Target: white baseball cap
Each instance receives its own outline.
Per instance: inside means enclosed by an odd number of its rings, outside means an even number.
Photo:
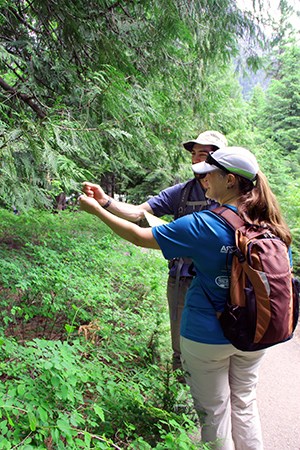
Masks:
[[[196,163],[191,167],[196,174],[204,174],[220,169],[224,170],[226,172],[236,174],[252,181],[254,181],[259,170],[259,166],[255,157],[249,150],[241,147],[223,147],[212,153],[209,153],[205,162]]]
[[[199,135],[195,140],[188,141],[182,144],[186,150],[191,151],[192,151],[194,144],[208,145],[212,145],[218,148],[224,147],[228,145],[227,139],[224,135],[217,131],[212,130],[208,130],[200,134]]]

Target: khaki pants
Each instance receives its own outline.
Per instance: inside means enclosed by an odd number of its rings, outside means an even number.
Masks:
[[[181,368],[180,351],[180,324],[185,301],[185,298],[187,291],[191,284],[192,278],[186,277],[181,277],[179,281],[179,285],[177,294],[176,296],[175,287],[176,279],[169,276],[167,286],[167,295],[169,307],[170,322],[171,334],[171,339],[173,354],[173,370]]]
[[[195,406],[202,426],[202,441],[216,443],[210,448],[224,450],[263,450],[261,427],[257,406],[256,395],[259,367],[266,350],[262,350],[254,352],[243,352],[237,349],[230,344],[220,345],[203,344],[181,337],[182,364],[184,369],[187,383],[190,387]]]

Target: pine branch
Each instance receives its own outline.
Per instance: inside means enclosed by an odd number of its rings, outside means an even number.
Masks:
[[[116,1],[116,2],[106,8],[106,11],[109,11],[114,9],[120,6],[122,7],[122,2],[120,1]]]
[[[25,81],[23,77],[18,73],[16,69],[9,64],[5,64],[8,68],[9,69],[15,74],[18,79],[24,83]]]
[[[14,88],[7,83],[6,83],[4,79],[0,77],[0,86],[7,92],[18,98],[27,104],[31,108],[35,111],[39,118],[43,119],[46,117],[46,113],[34,102],[33,98],[29,96],[26,94],[19,92]]]
[[[12,8],[8,8],[11,13],[27,28],[33,32],[37,34],[41,34],[41,31],[31,26],[16,10]]]

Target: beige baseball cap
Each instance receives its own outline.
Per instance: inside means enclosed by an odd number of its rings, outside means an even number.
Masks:
[[[217,131],[211,130],[209,130],[204,132],[199,134],[199,135],[195,140],[191,140],[186,142],[182,144],[186,150],[191,151],[192,151],[193,147],[194,144],[209,145],[210,145],[214,146],[218,148],[222,147],[226,147],[228,144],[226,137],[224,135]]]

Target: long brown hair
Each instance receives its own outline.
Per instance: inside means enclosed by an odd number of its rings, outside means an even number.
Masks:
[[[266,177],[261,171],[259,171],[256,180],[255,184],[251,181],[239,176],[236,176],[239,184],[239,189],[241,194],[238,200],[237,206],[239,215],[246,221],[259,225],[264,225],[271,229],[275,235],[279,237],[289,246],[292,240],[291,233],[282,215],[279,204],[275,196],[270,187]]]

